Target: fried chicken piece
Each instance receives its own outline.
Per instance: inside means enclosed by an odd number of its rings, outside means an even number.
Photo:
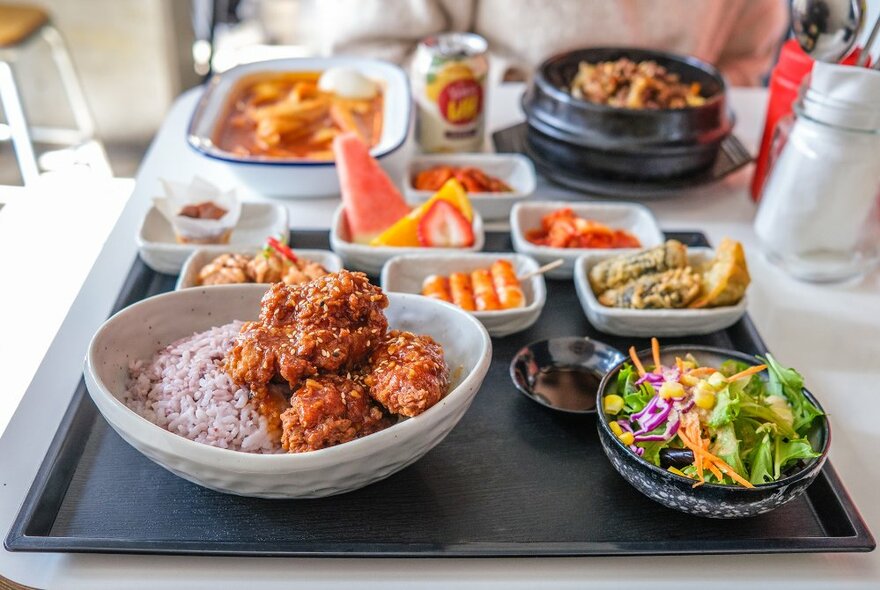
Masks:
[[[388,305],[388,299],[379,287],[372,285],[365,274],[343,270],[297,286],[286,287],[297,299],[295,309],[295,334],[291,342],[293,354],[309,362],[323,372],[348,371],[363,362],[384,337],[387,329],[387,320],[383,311]],[[285,310],[275,311],[264,304],[263,315],[266,319],[284,317]]]
[[[280,257],[271,253],[267,254],[260,252],[250,260],[247,266],[247,272],[248,276],[253,282],[260,283],[273,283],[281,281],[285,271],[284,262]]]
[[[364,361],[385,335],[388,323],[382,311],[389,303],[381,289],[369,283],[366,275],[343,270],[299,285],[274,284],[262,298],[259,321],[246,323],[225,359],[225,370],[236,384],[247,387],[258,401],[266,395],[266,386],[277,373],[295,389],[303,378],[322,372],[348,371]]]
[[[250,279],[247,270],[249,260],[248,257],[238,254],[222,254],[214,259],[203,267],[198,274],[198,285],[205,285],[232,284],[245,283]]]
[[[284,283],[290,285],[302,283],[328,274],[328,272],[323,266],[316,262],[304,260],[298,260],[297,263],[288,265],[281,279]]]
[[[291,407],[281,414],[283,449],[293,453],[311,451],[340,444],[381,430],[391,425],[391,420],[370,398],[365,388],[353,380],[341,375],[323,375],[306,379],[291,397]]]
[[[301,259],[292,262],[282,257],[271,249],[258,254],[248,262],[246,269],[247,275],[251,281],[259,283],[270,283],[283,282],[289,285],[299,284],[328,274],[327,270],[317,262]]]
[[[393,330],[388,332],[387,336],[371,356],[363,378],[364,382],[369,388],[370,395],[392,413],[411,417],[420,414],[438,402],[447,392],[449,385],[449,372],[444,357],[442,347],[429,336]]]

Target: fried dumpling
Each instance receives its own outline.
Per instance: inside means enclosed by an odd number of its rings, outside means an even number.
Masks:
[[[736,304],[742,299],[750,282],[750,278],[742,244],[726,237],[716,250],[716,254],[703,275],[703,290],[700,297],[690,305],[695,308],[727,306]]]

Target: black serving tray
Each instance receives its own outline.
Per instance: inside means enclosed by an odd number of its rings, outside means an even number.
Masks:
[[[633,199],[642,200],[670,197],[678,195],[683,191],[718,181],[751,162],[752,158],[744,146],[733,134],[722,140],[715,163],[708,169],[688,175],[673,178],[652,180],[638,180],[603,175],[580,168],[571,168],[561,164],[562,158],[550,158],[534,147],[528,137],[528,123],[521,123],[493,133],[493,142],[497,152],[522,153],[532,160],[537,171],[551,182],[579,192],[629,200]]]
[[[876,544],[832,467],[828,463],[805,495],[772,512],[755,518],[723,522],[695,517],[664,508],[638,493],[611,468],[598,441],[594,416],[561,415],[519,395],[507,375],[511,356],[527,342],[555,336],[592,335],[621,349],[646,346],[646,340],[618,338],[597,332],[584,318],[571,281],[548,280],[548,302],[539,321],[529,330],[494,341],[494,358],[486,380],[468,412],[448,437],[419,461],[387,479],[346,495],[316,500],[265,500],[221,494],[185,481],[151,462],[119,438],[97,411],[81,384],[5,542],[10,551],[87,552],[260,556],[567,556],[871,551]],[[753,353],[765,353],[765,347],[747,316],[729,329],[703,337],[664,339],[664,344],[699,343]],[[142,298],[173,289],[176,277],[154,273],[137,260],[116,305],[120,308]],[[327,248],[326,232],[294,232],[293,247]],[[510,250],[508,233],[489,233],[485,250]],[[707,244],[701,233],[669,234],[693,246]]]

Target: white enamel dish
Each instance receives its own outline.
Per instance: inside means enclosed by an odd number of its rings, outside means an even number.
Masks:
[[[379,60],[355,57],[331,57],[327,58],[293,58],[269,60],[239,65],[214,76],[206,85],[203,95],[196,107],[187,132],[187,140],[190,146],[207,157],[221,161],[247,186],[263,195],[294,198],[334,196],[340,194],[335,162],[289,158],[285,159],[234,154],[214,145],[213,138],[219,119],[224,116],[229,96],[243,77],[262,72],[322,72],[332,67],[344,67],[353,68],[381,85],[384,94],[383,125],[379,142],[371,149],[371,153],[387,171],[397,174],[405,159],[403,147],[409,131],[411,118],[411,102],[408,78],[399,66]]]
[[[602,256],[581,258],[576,261],[574,281],[580,303],[590,323],[600,331],[620,336],[663,337],[703,335],[727,328],[737,322],[747,310],[746,296],[735,305],[712,308],[693,309],[641,310],[606,307],[599,302],[589,283],[589,270],[602,260],[619,255],[611,251]],[[712,259],[714,253],[711,248],[688,248],[688,259],[691,264],[699,265]]]
[[[383,289],[387,291],[420,294],[423,280],[433,274],[448,275],[454,272],[469,272],[481,268],[487,268],[497,259],[506,259],[511,261],[518,276],[540,268],[535,260],[524,255],[504,253],[479,253],[447,254],[419,254],[394,257],[386,263],[382,270],[381,281]],[[527,304],[521,308],[493,311],[479,311],[471,312],[486,328],[492,337],[502,337],[527,329],[537,321],[546,302],[546,285],[542,275],[536,275],[521,283]]]
[[[125,308],[106,321],[91,340],[84,373],[89,394],[111,427],[134,448],[166,469],[194,483],[225,493],[268,498],[316,498],[348,492],[382,479],[410,465],[443,440],[466,412],[486,375],[491,360],[492,346],[488,333],[479,321],[456,307],[421,296],[389,293],[390,305],[386,312],[391,327],[430,335],[443,346],[452,379],[450,391],[442,400],[419,416],[405,420],[372,435],[329,448],[298,454],[260,455],[218,448],[188,440],[157,426],[129,409],[120,399],[125,389],[130,360],[151,358],[158,349],[178,339],[235,320],[256,318],[266,286],[250,284],[188,289],[154,296]]]
[[[568,202],[564,201],[548,202],[537,202],[517,203],[513,208],[510,215],[511,237],[515,251],[531,256],[542,265],[561,258],[565,261],[563,265],[547,273],[550,278],[570,279],[573,275],[575,262],[582,255],[590,258],[601,257],[610,252],[619,255],[653,247],[664,243],[664,236],[650,210],[642,205],[630,203],[592,202]],[[578,217],[597,221],[615,229],[623,229],[635,235],[641,241],[641,249],[614,249],[553,248],[534,244],[526,240],[526,234],[531,230],[540,228],[542,218],[546,215],[562,208],[571,208]]]

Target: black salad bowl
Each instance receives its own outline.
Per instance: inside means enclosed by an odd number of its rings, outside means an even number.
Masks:
[[[608,372],[599,387],[597,426],[602,447],[615,470],[634,487],[649,498],[669,508],[697,516],[722,519],[752,517],[775,509],[803,494],[819,473],[827,458],[831,439],[830,426],[825,415],[816,418],[808,436],[820,456],[807,462],[802,461],[787,469],[779,480],[749,488],[731,485],[707,484],[694,488],[694,480],[673,473],[639,457],[614,435],[609,426],[609,417],[602,411],[604,398],[626,361],[622,361]],[[693,354],[701,365],[718,365],[725,360],[733,359],[753,365],[760,364],[755,358],[742,353],[698,345],[665,346],[661,350],[661,362],[672,365],[676,356],[684,357],[688,353]],[[653,364],[651,349],[637,353],[642,364]],[[822,411],[822,407],[809,391],[804,390],[805,396]]]
[[[714,67],[695,58],[646,49],[597,47],[571,51],[551,57],[538,68],[523,99],[529,130],[528,139],[533,149],[572,170],[609,176],[647,180],[679,177],[705,170],[715,162],[721,142],[730,134],[733,124],[727,105],[726,87],[723,77]],[[623,57],[637,61],[652,60],[678,74],[684,83],[699,83],[706,101],[703,105],[676,109],[629,109],[594,103],[573,97],[568,90],[581,62],[592,63],[619,59]]]

